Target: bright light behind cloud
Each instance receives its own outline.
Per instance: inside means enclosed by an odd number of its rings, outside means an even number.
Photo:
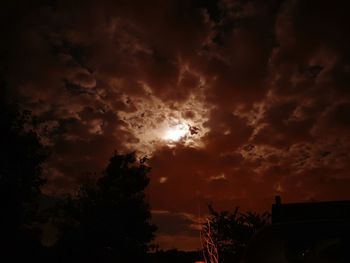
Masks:
[[[179,143],[186,146],[199,147],[203,146],[201,139],[208,132],[208,128],[203,125],[208,119],[209,106],[204,104],[204,98],[199,91],[196,95],[190,95],[187,100],[180,103],[175,103],[171,104],[165,103],[158,98],[154,96],[149,88],[145,87],[145,91],[148,93],[148,97],[143,97],[137,98],[131,101],[125,96],[126,104],[130,106],[130,110],[120,111],[119,116],[125,124],[122,128],[127,132],[133,136],[125,145],[131,149],[137,149],[140,153],[144,153],[150,156],[159,147],[167,146],[172,147]]]
[[[188,126],[184,124],[178,124],[178,125],[171,127],[168,128],[165,132],[163,138],[165,140],[174,142],[178,141],[188,134],[189,130]]]

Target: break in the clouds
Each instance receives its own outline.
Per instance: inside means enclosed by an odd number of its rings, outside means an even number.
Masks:
[[[148,192],[156,221],[160,221],[159,240],[163,247],[195,247],[197,238],[189,226],[195,224],[199,206],[205,209],[205,204],[212,202],[216,208],[229,209],[237,205],[244,209],[268,209],[275,194],[281,194],[286,201],[349,199],[350,101],[350,72],[349,5],[346,1],[286,0],[253,1],[243,0],[104,1],[6,1],[2,4],[0,20],[2,39],[0,46],[3,76],[12,95],[19,100],[22,106],[33,111],[36,129],[45,144],[51,146],[52,154],[45,167],[48,183],[44,190],[51,195],[73,191],[86,176],[102,171],[114,150],[125,152],[133,150],[150,157],[149,163],[153,168]]]

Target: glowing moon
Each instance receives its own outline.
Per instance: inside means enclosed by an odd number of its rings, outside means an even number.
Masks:
[[[162,138],[163,138],[163,140],[175,142],[180,140],[185,136],[188,134],[189,130],[188,126],[184,124],[177,124],[177,125],[170,127],[167,129],[166,129]]]
[[[143,86],[149,97],[135,99],[131,101],[129,97],[125,95],[122,97],[128,109],[124,111],[118,111],[118,116],[123,122],[121,129],[133,138],[124,143],[128,149],[137,149],[137,151],[145,155],[151,156],[158,148],[166,146],[171,147],[182,146],[198,148],[205,146],[201,138],[210,130],[204,125],[209,119],[209,112],[211,107],[204,103],[204,97],[200,93],[190,96],[186,101],[169,105],[153,95],[152,90],[147,86]]]

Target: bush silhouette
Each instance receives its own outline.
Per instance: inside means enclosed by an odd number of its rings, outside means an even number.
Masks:
[[[210,205],[208,206],[210,214],[209,218],[212,238],[216,244],[219,254],[219,262],[240,262],[249,241],[256,231],[260,229],[270,222],[270,214],[266,213],[258,214],[260,213],[248,212],[244,213],[239,211],[238,206],[233,212],[225,211],[218,212]],[[208,226],[209,225],[204,225],[204,232]]]

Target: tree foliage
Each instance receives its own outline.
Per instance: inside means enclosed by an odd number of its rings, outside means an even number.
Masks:
[[[211,229],[212,240],[216,243],[217,248],[219,252],[219,262],[238,262],[242,257],[246,247],[249,241],[256,231],[257,231],[270,222],[270,215],[267,213],[258,214],[260,213],[248,212],[244,213],[239,211],[238,206],[233,212],[225,211],[218,212],[210,205],[208,206],[210,214],[209,219],[210,224],[206,224],[204,226],[204,232],[208,231],[208,226],[210,225]]]
[[[0,205],[2,210],[0,220],[0,240],[5,252],[11,253],[14,249],[20,255],[18,252],[30,249],[35,243],[39,243],[38,238],[34,238],[37,228],[34,227],[37,219],[37,207],[36,202],[40,195],[40,187],[46,182],[42,176],[42,165],[47,156],[47,150],[42,145],[36,133],[25,127],[31,121],[30,112],[20,110],[17,104],[11,101],[6,98],[3,84],[2,82],[0,96],[0,118],[1,122],[0,149]]]
[[[69,211],[70,223],[63,228],[64,234],[59,242],[60,250],[60,254],[88,262],[119,262],[137,262],[138,259],[145,263],[146,252],[148,251],[148,243],[153,239],[153,235],[155,228],[150,222],[151,215],[149,206],[145,199],[145,195],[144,190],[149,182],[148,174],[151,169],[144,164],[136,161],[135,153],[123,155],[115,154],[111,159],[106,169],[101,178],[99,178],[96,184],[82,186],[76,198],[70,200],[66,206],[64,211]]]

